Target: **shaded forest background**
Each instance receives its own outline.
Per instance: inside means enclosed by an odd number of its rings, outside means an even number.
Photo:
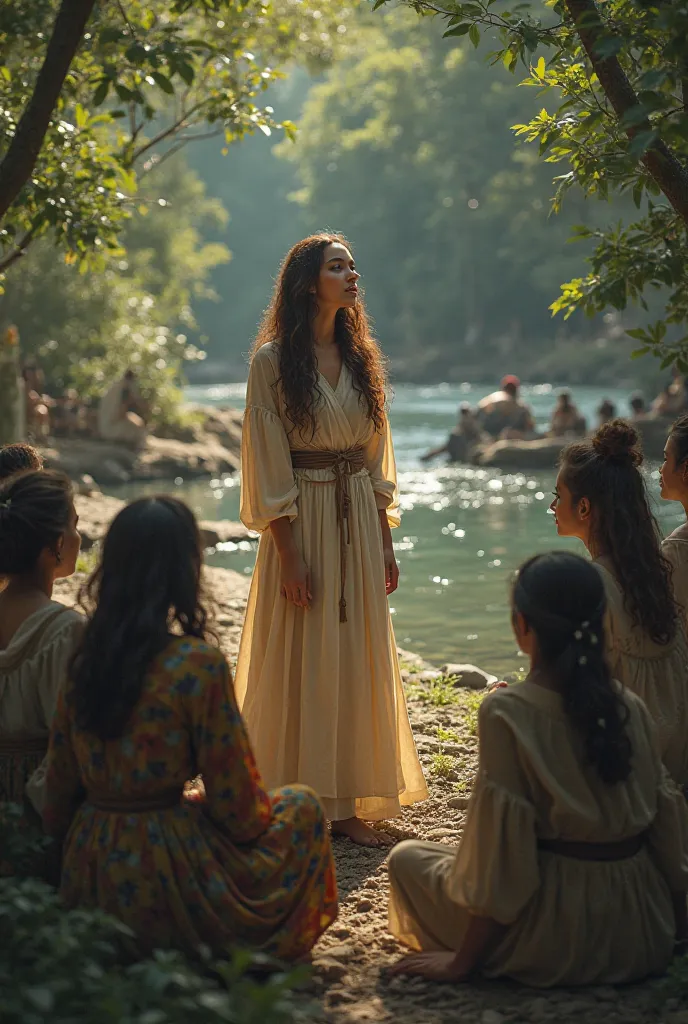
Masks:
[[[121,362],[121,350],[137,349],[155,371],[157,339],[169,351],[169,338],[178,339],[190,381],[245,379],[246,355],[282,256],[298,237],[323,227],[341,231],[352,241],[374,323],[398,381],[490,380],[508,371],[534,381],[645,384],[651,389],[660,376],[655,362],[629,360],[633,345],[623,331],[641,320],[634,311],[589,319],[577,314],[566,322],[548,312],[562,282],[584,271],[585,243],[569,243],[573,224],[606,224],[620,216],[621,203],[598,203],[572,192],[559,216],[549,215],[555,168],[539,159],[536,147],[516,143],[511,127],[530,118],[539,107],[536,90],[516,87],[508,71],[485,64],[489,41],[476,51],[467,39],[442,39],[432,18],[419,21],[410,11],[394,10],[381,16],[343,5],[339,49],[332,66],[316,77],[296,65],[269,96],[278,117],[298,123],[296,142],[257,133],[224,151],[217,138],[194,144],[152,169],[142,179],[136,210],[125,231],[123,251],[102,270],[84,275],[62,261],[48,242],[35,245],[8,277],[0,313],[19,325],[24,349],[39,356],[51,380],[89,388],[94,379],[106,379]],[[158,359],[160,374],[171,372],[166,359]],[[195,360],[199,348],[207,351],[206,361]]]

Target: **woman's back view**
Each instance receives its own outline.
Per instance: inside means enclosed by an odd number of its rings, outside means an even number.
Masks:
[[[45,819],[48,829],[59,838],[66,835],[61,893],[69,905],[96,905],[129,923],[143,947],[175,945],[194,951],[203,942],[222,955],[237,945],[251,945],[288,958],[305,954],[336,915],[336,889],[330,847],[320,803],[308,789],[290,786],[268,794],[258,773],[235,698],[229,669],[223,654],[207,640],[206,615],[198,595],[201,560],[197,526],[188,508],[170,498],[137,501],[117,516],[105,541],[102,562],[95,574],[91,592],[97,601],[56,713],[50,745]],[[205,793],[185,792],[185,783],[201,773]]]

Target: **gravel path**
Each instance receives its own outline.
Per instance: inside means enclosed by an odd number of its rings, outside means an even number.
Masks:
[[[315,1023],[350,1024],[361,1021],[392,1021],[397,1024],[500,1024],[510,1022],[580,1021],[589,1024],[688,1024],[688,963],[673,981],[619,988],[605,987],[581,990],[529,990],[511,983],[481,982],[450,987],[427,983],[420,979],[386,979],[383,969],[405,951],[387,932],[386,916],[388,885],[384,852],[363,849],[340,837],[333,839],[340,893],[340,916],[314,949],[314,975],[299,1000],[302,1020]],[[402,651],[401,658],[410,716],[422,762],[430,784],[431,799],[404,810],[403,817],[387,828],[400,838],[421,838],[455,846],[462,832],[464,811],[477,763],[476,720],[482,692],[456,689],[420,658]],[[213,568],[207,570],[207,584],[217,606],[216,623],[224,650],[233,663],[236,656],[249,581],[235,572]],[[77,577],[59,584],[55,596],[66,603],[73,603],[80,581]]]

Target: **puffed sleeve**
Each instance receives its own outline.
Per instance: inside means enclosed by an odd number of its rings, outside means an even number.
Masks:
[[[241,470],[241,521],[250,530],[262,532],[268,528],[271,521],[287,516],[292,522],[297,516],[297,486],[291,463],[288,437],[278,414],[275,386],[278,376],[275,354],[269,345],[258,350],[253,359],[249,373],[246,407],[243,420]]]
[[[370,474],[378,510],[387,510],[387,516],[390,527],[398,527],[401,521],[396,466],[392,437],[388,419],[385,414],[382,432],[375,431],[365,446],[365,464]]]
[[[184,690],[184,700],[190,721],[197,768],[203,777],[207,812],[214,821],[235,843],[251,842],[267,829],[272,819],[272,803],[258,770],[244,723],[238,708],[228,663],[219,650],[201,645],[187,654],[185,666],[179,672],[179,687]]]
[[[448,883],[447,895],[475,916],[490,918],[506,926],[516,920],[540,885],[534,807],[527,797],[527,787],[519,762],[516,742],[506,715],[501,712],[505,702],[500,690],[482,700],[479,718],[479,772],[469,805],[464,832]]]
[[[77,759],[72,746],[72,729],[71,700],[64,686],[59,693],[52,724],[47,757],[47,769],[45,775],[45,785],[41,810],[45,831],[52,837],[63,839],[68,830],[74,815],[84,796],[84,791]]]
[[[70,609],[64,612],[65,624],[38,656],[35,673],[37,680],[37,694],[46,727],[51,728],[59,692],[66,681],[69,663],[83,632],[85,621],[83,617]],[[27,780],[25,788],[26,795],[38,813],[42,815],[45,804],[45,787],[48,761],[47,754],[43,761]]]
[[[662,554],[670,562],[672,569],[672,582],[676,601],[684,611],[684,615],[688,616],[688,541],[680,539],[675,539],[670,536],[662,542]]]

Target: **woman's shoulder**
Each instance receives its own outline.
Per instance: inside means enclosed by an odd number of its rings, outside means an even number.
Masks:
[[[271,341],[260,346],[253,354],[251,361],[251,368],[261,368],[265,370],[269,368],[277,372],[279,366],[279,343],[275,341]]]
[[[182,675],[187,673],[200,674],[208,676],[216,675],[228,670],[226,657],[219,648],[211,642],[199,637],[184,636],[173,638],[157,658],[157,665],[165,674]]]

